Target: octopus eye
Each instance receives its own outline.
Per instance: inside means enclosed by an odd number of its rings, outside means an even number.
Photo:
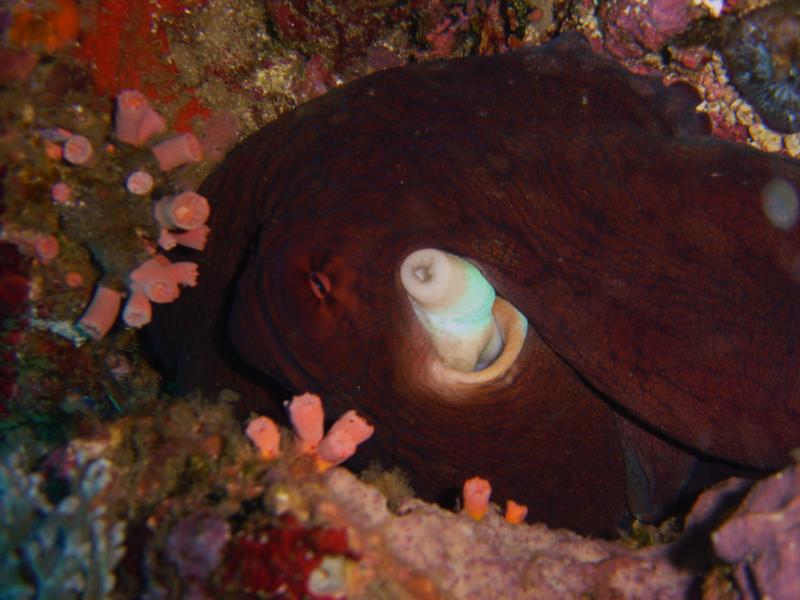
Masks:
[[[325,273],[314,271],[309,274],[308,281],[314,295],[321,299],[329,293],[331,289],[331,285],[330,278]]]

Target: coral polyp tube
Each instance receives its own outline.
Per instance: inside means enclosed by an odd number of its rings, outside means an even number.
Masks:
[[[154,179],[148,172],[141,170],[136,170],[129,175],[126,180],[126,187],[131,194],[142,195],[148,194],[154,188]]]
[[[332,466],[345,461],[353,455],[358,445],[364,442],[373,434],[374,430],[355,410],[349,410],[337,420],[319,444],[318,451],[319,458]]]
[[[87,332],[89,336],[96,340],[101,339],[110,329],[113,325],[119,312],[122,294],[119,292],[110,288],[99,286],[96,291],[89,306],[78,322],[79,325]]]
[[[276,423],[267,417],[263,416],[259,416],[250,421],[245,431],[246,435],[253,443],[259,451],[261,458],[269,460],[278,456],[280,452],[280,432]]]
[[[293,397],[288,407],[291,423],[299,440],[302,451],[312,451],[316,449],[323,436],[324,428],[324,414],[320,397],[314,394],[308,393]]]
[[[139,328],[150,322],[152,318],[152,307],[144,291],[141,286],[134,283],[131,287],[131,292],[123,310],[123,319],[126,324],[132,327]]]
[[[464,483],[462,495],[464,504],[464,512],[474,520],[480,520],[488,513],[489,507],[489,501],[491,493],[491,486],[488,480],[478,477],[474,477]]]
[[[159,224],[165,229],[175,229],[192,230],[204,225],[210,213],[210,208],[206,198],[192,191],[186,191],[176,196],[162,199],[154,203],[154,215]]]
[[[72,194],[71,189],[68,184],[61,182],[56,182],[51,188],[51,196],[54,201],[60,204],[66,204],[71,198]]]
[[[152,150],[162,171],[167,171],[186,164],[202,160],[203,156],[201,144],[193,134],[187,133],[175,136],[153,147]]]
[[[117,98],[115,121],[115,132],[118,139],[124,142],[135,145],[139,145],[138,128],[146,106],[147,106],[147,100],[143,94],[135,90],[125,90],[120,93]]]
[[[63,156],[65,160],[71,164],[80,166],[87,165],[92,159],[94,152],[91,142],[86,137],[79,135],[73,135],[65,141],[63,148]]]

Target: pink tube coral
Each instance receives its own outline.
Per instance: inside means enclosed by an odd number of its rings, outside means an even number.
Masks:
[[[203,225],[199,227],[188,231],[180,232],[171,232],[166,229],[161,229],[158,241],[158,245],[165,250],[171,250],[177,245],[181,245],[201,252],[205,247],[210,230],[207,226]]]
[[[289,415],[302,452],[311,452],[315,451],[323,436],[324,428],[324,414],[319,396],[310,393],[294,396],[289,406]]]
[[[161,227],[168,229],[176,229],[193,230],[203,225],[209,217],[210,210],[208,202],[204,196],[191,191],[185,191],[173,197],[164,198],[154,203],[154,216]]]
[[[123,312],[123,319],[126,324],[132,327],[139,328],[150,322],[152,318],[152,307],[145,293],[139,284],[132,284],[129,297],[125,305]]]
[[[245,431],[247,436],[259,451],[260,456],[266,460],[278,457],[280,449],[280,432],[275,422],[267,417],[260,416],[250,421]]]
[[[94,155],[94,151],[91,143],[86,137],[79,135],[73,135],[63,144],[63,158],[71,164],[80,166],[88,164]]]
[[[53,260],[57,257],[60,251],[60,246],[56,237],[48,234],[36,235],[32,242],[34,253],[39,262],[45,265],[49,264]]]
[[[115,132],[118,139],[124,142],[135,145],[139,145],[138,132],[138,127],[147,105],[147,100],[143,94],[135,90],[125,90],[118,95],[116,104],[115,127]]]
[[[149,106],[146,106],[138,127],[137,136],[140,145],[146,142],[150,137],[162,133],[166,128],[166,120],[157,112]]]
[[[176,242],[181,245],[195,250],[202,251],[205,247],[210,230],[208,226],[203,225],[199,227],[185,232],[172,233],[172,235]]]
[[[156,303],[168,303],[174,301],[179,295],[179,285],[192,287],[196,285],[197,277],[197,264],[190,262],[184,262],[172,263],[163,256],[159,255],[144,262],[130,274],[130,282],[141,285],[141,289],[149,300]]]
[[[121,92],[117,98],[115,122],[115,132],[118,139],[123,142],[138,146],[142,145],[148,138],[162,132],[166,127],[166,122],[157,112],[150,107],[146,98],[143,94],[135,90],[126,90]]]
[[[507,522],[514,524],[518,524],[524,521],[528,511],[527,506],[518,504],[512,500],[508,500],[506,504],[506,509],[504,517]]]
[[[138,195],[144,195],[149,193],[154,187],[154,179],[147,171],[141,170],[135,170],[126,178],[126,187],[130,193]]]
[[[119,312],[122,294],[119,292],[110,288],[99,286],[96,291],[90,304],[78,323],[87,333],[91,337],[96,340],[101,339],[110,329],[113,325]]]
[[[318,451],[319,458],[330,466],[342,463],[354,454],[357,446],[365,441],[373,434],[374,430],[355,410],[350,410],[337,420],[319,444]]]
[[[153,153],[158,161],[159,167],[162,171],[168,171],[185,164],[201,161],[203,157],[201,145],[199,141],[193,134],[188,133],[178,135],[164,141],[152,148]]]
[[[83,276],[79,272],[75,271],[70,271],[65,274],[64,280],[67,286],[71,288],[75,288],[79,287],[83,285]]]
[[[488,513],[491,490],[491,486],[487,480],[479,477],[476,477],[468,480],[464,483],[462,495],[464,504],[463,511],[474,520],[480,520]]]
[[[53,200],[59,204],[66,204],[71,198],[71,190],[68,184],[61,182],[56,182],[51,188],[51,196]]]
[[[157,242],[159,246],[163,249],[168,251],[173,249],[177,245],[177,241],[172,233],[167,229],[161,228]]]

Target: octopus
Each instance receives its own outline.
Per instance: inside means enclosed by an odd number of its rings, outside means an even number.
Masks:
[[[562,34],[549,44],[496,56],[433,61],[378,72],[326,93],[277,119],[238,145],[198,191],[212,201],[211,233],[197,287],[157,313],[150,331],[155,348],[183,390],[233,388],[241,394],[240,409],[278,415],[287,392],[320,393],[332,418],[355,407],[376,429],[352,461],[356,469],[378,459],[383,467],[401,466],[420,496],[447,503],[469,476],[490,479],[494,498],[527,504],[530,519],[593,534],[607,534],[634,516],[649,521],[667,514],[706,482],[732,471],[774,469],[790,462],[790,450],[800,445],[800,242],[797,223],[800,163],[711,137],[694,88],[631,73],[593,52],[581,34]]]

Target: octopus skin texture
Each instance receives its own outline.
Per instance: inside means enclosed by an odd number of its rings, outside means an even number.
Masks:
[[[377,458],[384,467],[401,466],[421,496],[442,501],[473,475],[490,479],[497,503],[510,499],[529,506],[529,519],[600,535],[610,532],[632,515],[651,520],[664,514],[699,475],[728,465],[771,470],[789,462],[789,451],[800,444],[800,257],[796,210],[800,163],[712,138],[694,89],[632,74],[612,61],[593,54],[582,35],[564,34],[549,44],[504,55],[429,62],[379,72],[331,91],[280,117],[241,143],[199,189],[212,202],[211,237],[201,260],[199,287],[157,313],[151,332],[155,347],[184,389],[236,389],[246,410],[280,414],[277,390],[320,393],[332,418],[353,407],[375,427],[375,435],[358,450],[356,466]],[[420,249],[434,249],[469,262],[490,283],[498,298],[491,310],[506,345],[496,362],[469,373],[448,368],[414,306],[400,274],[404,261]]]

